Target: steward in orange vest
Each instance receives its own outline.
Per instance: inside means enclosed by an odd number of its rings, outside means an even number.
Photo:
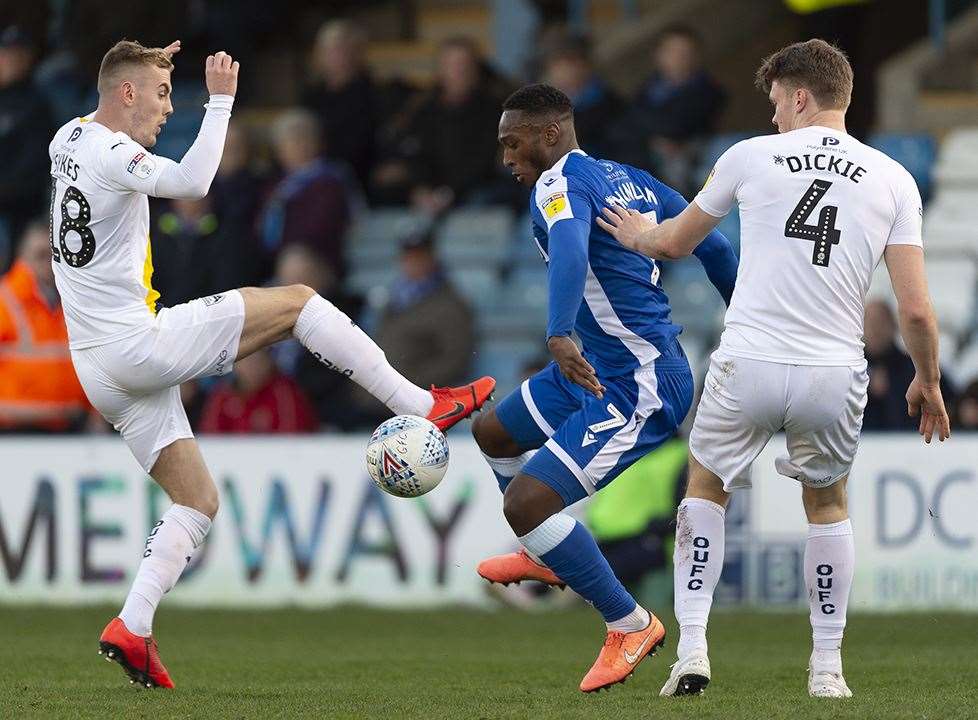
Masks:
[[[0,431],[64,431],[81,429],[90,407],[73,367],[68,348],[68,335],[50,264],[50,246],[46,224],[34,223],[27,227],[18,257],[7,274],[0,279]]]

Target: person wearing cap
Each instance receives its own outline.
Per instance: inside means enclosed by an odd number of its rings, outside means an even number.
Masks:
[[[17,252],[9,247],[22,233],[29,220],[44,211],[48,195],[48,162],[46,150],[54,129],[49,108],[43,96],[30,81],[35,59],[34,45],[31,37],[20,26],[12,25],[0,30],[0,157],[3,161],[0,165],[0,271],[6,268],[6,264]]]
[[[406,377],[422,385],[451,383],[469,373],[476,346],[476,340],[473,311],[448,278],[434,251],[432,234],[424,232],[405,237],[401,242],[398,276],[390,289],[389,298],[378,319],[375,337],[392,362],[396,363]]]

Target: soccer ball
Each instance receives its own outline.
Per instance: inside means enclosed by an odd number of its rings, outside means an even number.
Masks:
[[[373,432],[366,451],[366,456],[368,472],[376,485],[385,492],[400,497],[416,497],[431,491],[440,483],[447,469],[449,458],[449,449],[445,436],[433,423],[422,417],[410,415],[399,415],[384,422]]]

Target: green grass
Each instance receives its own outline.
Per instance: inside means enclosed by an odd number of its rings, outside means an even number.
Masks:
[[[930,718],[978,718],[978,616],[933,614],[851,617],[845,652],[846,677],[856,696],[849,701],[814,701],[805,695],[809,628],[804,614],[717,613],[710,628],[714,681],[703,697],[667,700],[656,697],[674,656],[674,626],[661,654],[644,662],[628,683],[589,697],[576,689],[603,641],[602,625],[587,608],[534,614],[462,611],[395,613],[352,607],[320,612],[295,610],[242,612],[162,609],[156,624],[163,656],[178,686],[174,691],[132,689],[120,668],[97,657],[97,634],[112,612],[105,608],[57,609],[0,607],[0,718],[146,719],[187,718],[432,718],[561,718],[688,718],[707,719]]]

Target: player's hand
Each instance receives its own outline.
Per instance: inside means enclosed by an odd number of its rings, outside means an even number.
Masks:
[[[207,57],[205,65],[205,76],[207,88],[210,95],[229,95],[233,97],[236,93],[239,67],[239,62],[233,60],[230,55],[223,51],[220,51]]]
[[[162,50],[171,58],[181,50],[181,40],[175,40]]]
[[[647,243],[642,240],[643,236],[655,228],[657,223],[635,210],[612,205],[603,209],[604,218],[596,217],[597,224],[623,245],[628,248],[647,255],[646,251]]]
[[[950,436],[950,423],[940,389],[939,384],[924,384],[919,377],[915,376],[908,389],[906,395],[908,406],[908,415],[912,417],[920,416],[919,432],[925,442],[929,444],[935,431],[941,443]]]
[[[600,383],[593,367],[586,361],[575,343],[570,337],[562,336],[553,336],[548,339],[548,348],[559,367],[563,376],[567,379],[582,387],[601,399],[605,389]]]

